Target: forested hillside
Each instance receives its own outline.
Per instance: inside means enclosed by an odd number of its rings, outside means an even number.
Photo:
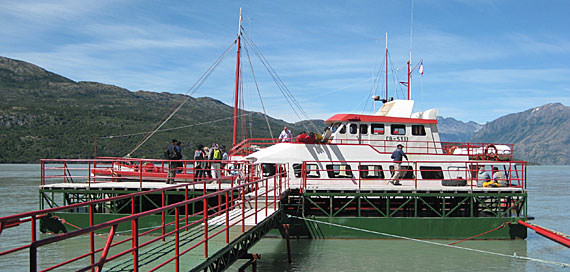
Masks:
[[[148,131],[178,102],[189,97],[176,94],[141,91],[134,92],[115,86],[92,82],[76,82],[55,74],[29,63],[0,57],[0,153],[0,162],[39,162],[39,158],[92,158],[94,154],[94,141],[97,136],[98,156],[124,156],[130,152]],[[186,156],[190,156],[196,143],[209,144],[214,142],[231,147],[233,108],[211,98],[191,98],[170,121],[132,156],[160,158],[170,139],[175,138],[183,142]],[[251,132],[254,137],[270,137],[263,114],[247,112],[248,127],[251,119],[251,128],[247,128],[248,137]],[[270,122],[274,134],[278,135],[285,124],[297,132],[303,128],[270,117]]]

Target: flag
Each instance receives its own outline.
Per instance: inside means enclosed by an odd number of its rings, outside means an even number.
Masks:
[[[424,72],[423,65],[423,61],[421,61],[419,68],[419,70],[418,70],[421,75],[423,76]]]

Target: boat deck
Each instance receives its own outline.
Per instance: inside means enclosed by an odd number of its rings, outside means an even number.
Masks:
[[[304,192],[315,193],[341,192],[380,193],[525,193],[526,189],[519,187],[505,187],[483,188],[467,186],[444,186],[434,183],[426,183],[415,186],[413,183],[405,182],[400,186],[390,185],[383,181],[370,184],[360,184],[360,190],[358,184],[354,184],[349,182],[342,182],[323,184],[307,184]],[[173,185],[162,182],[103,182],[101,183],[58,183],[40,186],[40,190],[76,190],[81,191],[85,190],[116,191],[121,191],[148,190],[171,187],[175,191],[184,191],[187,186],[179,186],[186,184],[179,182]],[[189,189],[195,191],[204,190],[204,185],[207,191],[211,191],[230,188],[232,184],[226,183],[212,183],[208,184],[197,184],[189,185]],[[291,184],[292,190],[301,188],[296,184]]]
[[[140,189],[145,190],[160,189],[170,187],[176,187],[171,189],[173,190],[184,191],[186,186],[179,186],[187,183],[178,182],[175,184],[167,184],[163,182],[100,182],[98,183],[58,183],[43,185],[39,186],[41,190],[136,190]],[[228,183],[211,183],[205,185],[207,190],[216,190],[230,188],[232,184]],[[191,184],[188,189],[195,190],[204,190],[204,184]]]

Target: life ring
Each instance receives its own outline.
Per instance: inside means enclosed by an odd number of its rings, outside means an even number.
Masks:
[[[495,159],[497,154],[498,154],[498,151],[495,145],[491,144],[490,144],[485,147],[485,153],[484,151],[485,157],[485,159],[489,160],[493,160]],[[489,153],[489,149],[492,149],[490,148],[494,149],[494,152]]]
[[[453,146],[449,149],[448,154],[453,154],[454,152],[457,148],[457,146]]]

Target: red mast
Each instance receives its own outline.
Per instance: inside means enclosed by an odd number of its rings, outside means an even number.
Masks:
[[[234,112],[233,135],[233,143],[232,147],[236,146],[237,134],[237,122],[238,110],[239,92],[239,88],[240,66],[240,53],[241,45],[240,41],[241,37],[241,28],[242,14],[242,10],[240,7],[240,12],[238,28],[237,43],[237,50],[236,73],[236,77],[235,75],[236,80],[235,84],[234,105]]]

